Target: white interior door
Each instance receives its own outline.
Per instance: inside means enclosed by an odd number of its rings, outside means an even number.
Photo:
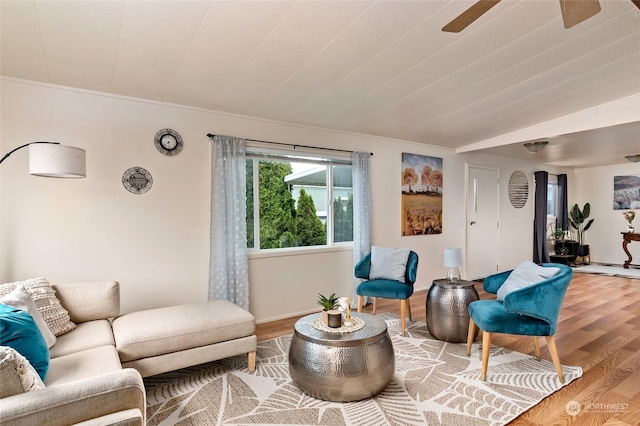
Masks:
[[[499,211],[499,173],[498,169],[473,166],[468,166],[467,195],[467,279],[471,280],[481,278],[494,274],[498,271]]]

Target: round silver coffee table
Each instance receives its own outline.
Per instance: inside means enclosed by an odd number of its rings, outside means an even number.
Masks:
[[[365,323],[363,329],[345,333],[322,332],[312,326],[313,321],[321,317],[321,314],[313,314],[302,318],[296,322],[289,350],[289,371],[294,384],[303,392],[315,398],[329,401],[342,402],[357,401],[371,397],[382,391],[392,379],[395,371],[395,355],[385,322],[371,315],[352,312],[352,316],[362,319]]]
[[[479,296],[472,281],[461,280],[449,282],[445,279],[434,280],[428,292],[426,301],[427,319],[427,324],[429,332],[432,336],[439,340],[456,343],[466,342],[468,335],[469,318],[468,307],[472,301],[479,300]],[[478,330],[476,327],[476,336],[477,336]]]

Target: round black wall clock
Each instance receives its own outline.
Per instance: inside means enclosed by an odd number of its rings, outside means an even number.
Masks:
[[[182,138],[179,133],[172,129],[166,128],[158,131],[154,138],[154,142],[157,149],[163,154],[170,156],[177,155],[181,150],[183,146]]]
[[[152,187],[153,181],[151,174],[145,169],[141,167],[132,167],[125,171],[122,177],[122,182],[125,188],[130,192],[134,194],[142,194],[147,192]]]

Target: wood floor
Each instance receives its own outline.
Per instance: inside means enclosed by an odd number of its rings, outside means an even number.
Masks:
[[[510,425],[581,425],[640,425],[640,280],[581,273],[576,273],[565,297],[555,337],[562,365],[580,366],[584,372],[583,376],[545,399],[513,421]],[[256,325],[258,341],[292,333],[294,324],[298,317]],[[531,339],[526,337],[495,334],[491,344],[534,355]],[[415,292],[411,299],[411,309],[414,320],[426,322],[425,300],[427,291]],[[399,313],[401,304],[397,301],[379,299],[378,310]],[[581,410],[577,416],[567,415],[566,406],[571,401],[579,402]],[[482,300],[496,297],[482,291],[482,284],[478,283],[476,287]],[[543,339],[540,339],[543,359],[551,360]],[[370,313],[372,305],[368,305],[364,311]],[[488,372],[491,373],[491,359]]]

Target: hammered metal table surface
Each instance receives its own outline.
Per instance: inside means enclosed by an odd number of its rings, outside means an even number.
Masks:
[[[467,342],[469,319],[468,307],[471,302],[479,300],[479,296],[472,281],[459,280],[454,282],[449,282],[445,279],[434,280],[428,292],[426,301],[427,319],[427,324],[430,334],[437,339],[444,341],[455,343]],[[477,328],[474,338],[479,333]]]
[[[357,401],[371,397],[382,391],[392,379],[395,371],[395,356],[393,346],[387,331],[386,323],[375,316],[361,313],[352,313],[352,316],[360,318],[365,322],[365,326],[360,330],[344,333],[328,333],[315,329],[311,324],[322,314],[313,314],[302,318],[296,322],[289,350],[289,371],[295,385],[305,393],[315,398],[329,401],[342,402]]]

